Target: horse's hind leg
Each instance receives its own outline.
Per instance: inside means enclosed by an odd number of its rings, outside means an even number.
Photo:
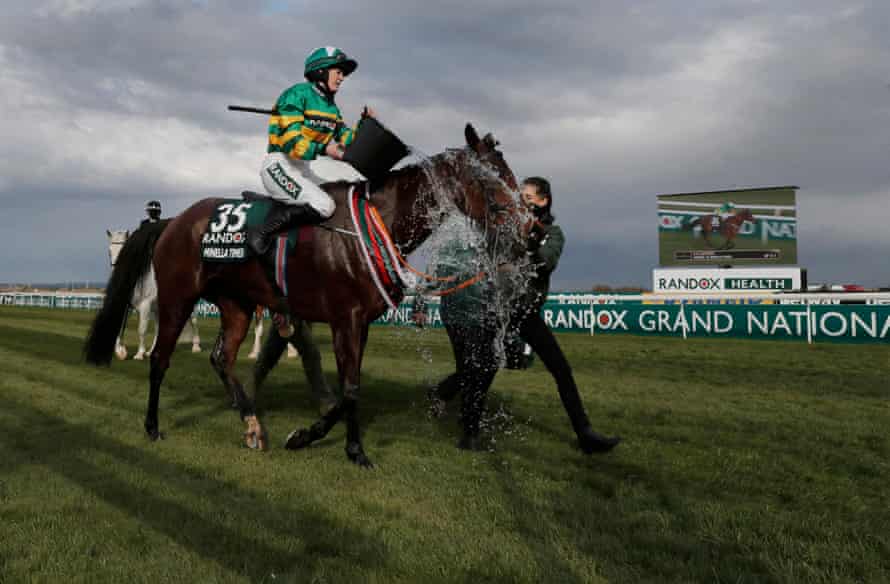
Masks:
[[[139,319],[138,326],[138,352],[132,357],[136,360],[143,360],[146,352],[145,343],[145,338],[151,317],[151,308],[145,303],[140,303],[138,310]],[[153,345],[155,344],[157,339],[155,338]]]
[[[254,344],[247,358],[256,360],[260,352],[263,329],[263,316],[261,311],[256,311],[254,318],[255,325],[254,328]]]
[[[275,327],[273,327],[262,346],[257,359],[253,372],[253,396],[255,401],[258,400],[259,392],[268,375],[277,364],[283,353],[288,342],[279,335]]]
[[[126,347],[123,343],[120,334],[116,340],[115,344],[115,348],[114,352],[119,360],[125,360],[127,356],[127,351]]]
[[[150,439],[155,440],[164,437],[159,430],[158,413],[160,387],[170,363],[170,358],[174,350],[179,336],[190,314],[196,299],[188,300],[179,300],[165,304],[160,308],[158,322],[158,335],[155,346],[150,355],[149,397],[145,423],[145,429]]]
[[[219,307],[222,326],[220,333],[210,357],[211,363],[228,391],[234,398],[243,421],[247,423],[247,429],[244,435],[247,447],[265,450],[267,442],[265,432],[256,415],[254,400],[247,396],[242,385],[233,372],[238,350],[246,335],[250,322],[251,310],[246,310],[236,302],[230,299],[219,299],[217,303]]]
[[[199,331],[197,318],[193,312],[189,320],[192,332],[192,347],[191,351],[194,353],[199,353],[201,352]]]

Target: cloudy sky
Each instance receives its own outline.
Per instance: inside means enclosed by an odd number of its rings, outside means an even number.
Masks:
[[[890,2],[693,0],[632,2],[489,0],[432,3],[411,1],[337,2],[214,0],[2,0],[0,27],[0,234],[0,281],[104,280],[108,273],[105,229],[137,226],[146,199],[161,199],[166,215],[178,213],[199,198],[261,188],[257,171],[265,149],[265,117],[226,112],[227,103],[271,106],[282,89],[301,80],[304,56],[315,46],[337,44],[361,63],[337,97],[347,121],[352,121],[366,102],[407,142],[430,154],[462,143],[465,121],[496,135],[516,175],[542,174],[553,179],[556,213],[570,241],[553,281],[560,288],[585,288],[594,283],[651,285],[651,269],[657,261],[656,194],[787,184],[798,184],[799,255],[812,280],[890,286]]]

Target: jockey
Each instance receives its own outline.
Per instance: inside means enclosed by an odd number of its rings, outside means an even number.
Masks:
[[[261,178],[264,186],[272,198],[283,203],[270,212],[263,226],[249,234],[248,241],[255,253],[262,255],[267,251],[273,234],[294,225],[321,222],[332,216],[336,206],[328,194],[318,186],[323,180],[310,170],[309,162],[323,155],[342,161],[345,146],[352,142],[356,130],[345,126],[334,97],[344,79],[357,68],[357,62],[336,47],[323,47],[313,50],[305,61],[304,75],[308,82],[297,84],[285,90],[276,102],[277,113],[270,118],[268,149],[261,168]],[[376,114],[366,107],[364,115],[372,117]]]
[[[161,205],[159,201],[156,200],[152,200],[146,203],[145,210],[149,218],[143,220],[140,224],[140,228],[148,224],[156,223],[160,221],[161,209]]]
[[[713,220],[714,227],[718,227],[721,224],[728,218],[735,215],[736,209],[734,204],[731,200],[723,203],[720,207],[715,208],[713,213],[714,217],[714,222]]]

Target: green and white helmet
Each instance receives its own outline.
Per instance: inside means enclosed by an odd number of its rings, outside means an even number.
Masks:
[[[358,64],[355,60],[347,56],[341,49],[331,46],[327,46],[318,48],[312,51],[306,59],[304,71],[304,76],[310,78],[312,73],[316,71],[322,71],[333,67],[337,67],[343,70],[344,74],[348,76],[357,68]]]

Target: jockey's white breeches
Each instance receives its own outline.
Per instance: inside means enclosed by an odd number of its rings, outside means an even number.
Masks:
[[[367,179],[347,163],[325,157],[312,161],[295,160],[279,152],[267,154],[261,167],[261,178],[265,188],[272,198],[288,204],[301,205],[309,205],[325,218],[329,218],[335,210],[335,204],[329,195],[317,185],[322,183],[343,180],[355,183]]]
[[[328,194],[317,185],[324,180],[312,171],[308,161],[295,160],[280,152],[268,153],[263,162],[260,173],[263,185],[272,198],[283,203],[295,205],[309,205],[325,219],[333,215],[335,208],[334,202]]]

